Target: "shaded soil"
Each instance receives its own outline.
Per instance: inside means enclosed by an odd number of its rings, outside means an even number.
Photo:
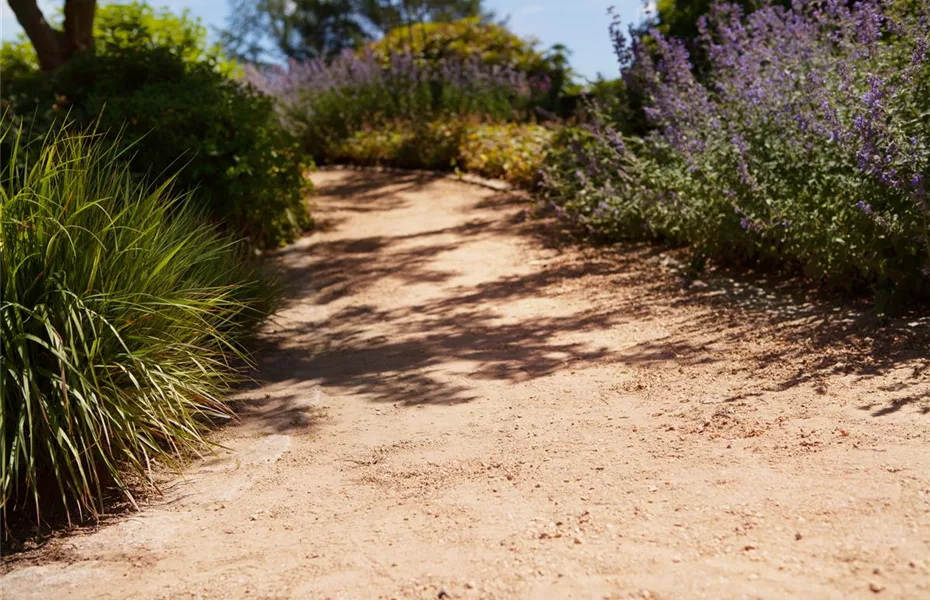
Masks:
[[[10,557],[4,565],[3,598],[925,598],[930,595],[930,326],[925,318],[880,325],[869,316],[726,279],[681,286],[663,253],[651,248],[587,251],[559,247],[524,218],[524,204],[513,196],[440,177],[335,170],[316,174],[320,231],[279,252],[276,262],[290,286],[290,300],[262,335],[260,386],[237,397],[243,421],[216,434],[227,449],[196,463],[154,503],[89,532],[59,537],[37,550]]]

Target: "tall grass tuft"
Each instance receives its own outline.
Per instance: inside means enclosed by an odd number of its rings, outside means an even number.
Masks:
[[[235,378],[233,363],[245,357],[239,342],[269,309],[270,289],[241,254],[238,244],[222,237],[188,209],[183,197],[171,195],[170,181],[156,187],[134,180],[115,144],[104,144],[92,134],[57,133],[31,148],[20,131],[6,123],[0,140],[6,152],[0,189],[0,249],[2,253],[0,392],[0,481],[4,516],[24,510],[40,520],[45,507],[64,508],[67,519],[97,517],[110,490],[121,490],[132,501],[128,473],[149,474],[154,463],[176,465],[180,457],[205,445],[204,432],[209,423],[230,416],[221,396]]]

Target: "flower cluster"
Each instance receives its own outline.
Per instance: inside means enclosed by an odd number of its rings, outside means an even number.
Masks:
[[[397,53],[378,55],[369,50],[360,53],[348,52],[333,60],[301,63],[292,61],[285,66],[250,67],[245,71],[248,82],[277,99],[284,121],[307,143],[307,149],[319,159],[326,159],[327,149],[366,127],[390,120],[421,121],[453,115],[473,115],[501,118],[510,117],[544,81],[530,81],[525,74],[510,67],[488,64],[477,58],[462,60],[454,57],[437,60],[427,60],[411,54]]]
[[[645,221],[649,236],[693,244],[697,253],[736,262],[753,261],[802,268],[811,277],[849,286],[877,285],[930,292],[922,273],[930,263],[930,207],[926,193],[930,173],[930,61],[926,58],[930,36],[930,11],[925,4],[880,0],[862,0],[854,4],[836,0],[795,0],[790,8],[768,2],[748,15],[738,4],[718,3],[699,23],[699,38],[692,44],[666,38],[656,29],[629,44],[613,22],[609,30],[627,81],[646,99],[645,114],[654,128],[647,139],[618,146],[607,122],[594,124],[586,148],[569,148],[570,157],[562,159],[565,173],[549,173],[545,181],[582,222],[629,237],[641,237]],[[582,184],[572,172],[572,164],[589,175]],[[699,64],[696,68],[687,48],[697,49]],[[607,214],[613,219],[609,224],[592,218]],[[605,212],[603,204],[627,208]]]

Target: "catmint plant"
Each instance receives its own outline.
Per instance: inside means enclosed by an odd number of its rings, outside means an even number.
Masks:
[[[645,138],[617,142],[610,123],[595,115],[584,140],[567,145],[545,176],[549,196],[594,234],[625,238],[650,238],[692,245],[696,254],[734,263],[754,263],[804,272],[809,278],[856,290],[871,286],[903,294],[930,294],[925,270],[930,269],[930,200],[927,189],[930,172],[930,7],[924,4],[885,0],[863,0],[854,4],[836,0],[796,0],[790,7],[767,3],[747,15],[739,4],[719,3],[699,23],[699,37],[689,46],[654,29],[645,36],[623,36],[614,20],[609,29],[625,81],[646,99],[645,113],[653,129]],[[693,66],[688,48],[700,48],[701,68]],[[599,175],[580,181],[571,171],[579,168]]]

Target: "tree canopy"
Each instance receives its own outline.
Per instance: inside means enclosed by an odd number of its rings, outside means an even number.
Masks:
[[[470,17],[489,18],[491,14],[484,11],[481,0],[231,0],[231,14],[221,38],[229,54],[256,61],[268,56],[301,60],[331,57],[347,49],[354,49],[403,25],[426,22],[441,22]]]

